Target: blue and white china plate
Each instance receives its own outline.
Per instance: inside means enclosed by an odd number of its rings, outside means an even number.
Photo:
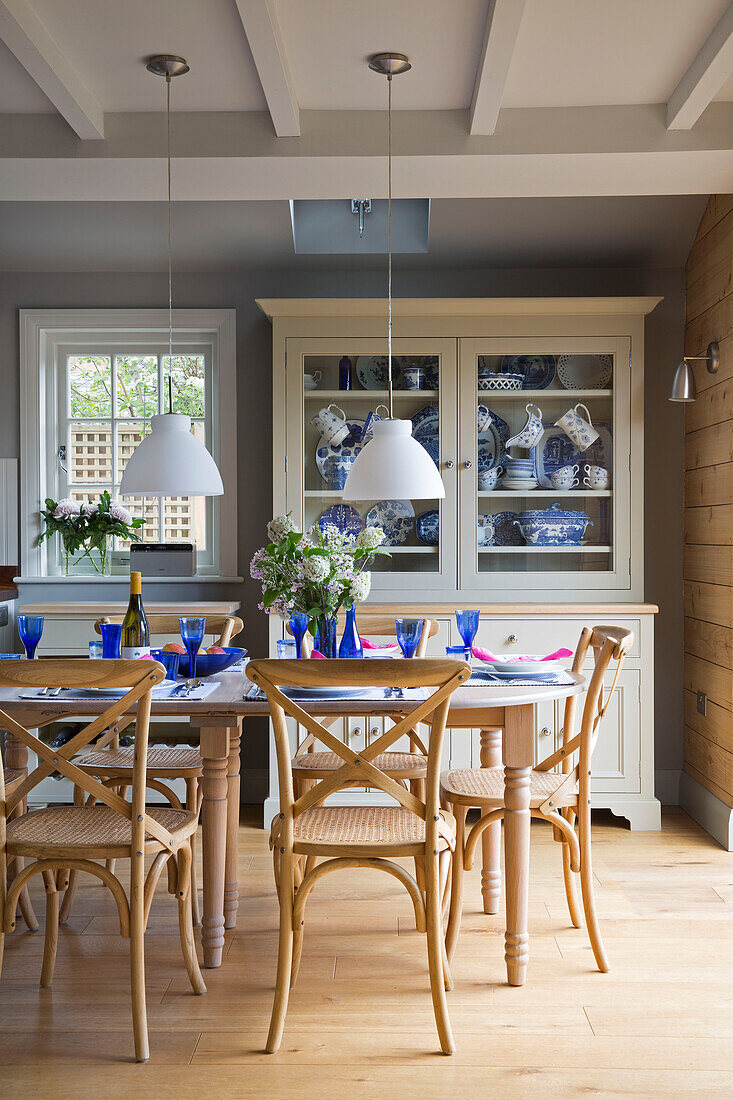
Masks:
[[[529,450],[534,462],[534,474],[541,487],[547,489],[553,489],[551,478],[553,473],[563,466],[577,462],[602,466],[612,471],[612,432],[611,425],[601,422],[594,425],[599,434],[599,439],[586,450],[581,453],[577,451],[574,445],[562,428],[552,425],[545,425],[544,435],[538,444]]]
[[[331,699],[359,697],[369,693],[371,689],[362,687],[342,686],[338,687],[330,686],[310,687],[298,686],[296,687],[283,687],[283,693],[291,697]]]
[[[431,509],[419,515],[416,520],[416,535],[419,541],[428,546],[437,546],[439,543],[439,513],[438,509]]]
[[[413,427],[412,436],[427,450],[437,467],[439,467],[439,459],[440,439],[439,434],[440,418],[438,405],[432,404],[421,409],[411,417]]]
[[[336,489],[343,488],[343,482],[350,468],[363,445],[362,435],[365,423],[363,419],[350,418],[347,422],[350,429],[350,434],[341,445],[324,444],[322,439],[316,450],[316,465],[323,480],[328,487]]]
[[[370,356],[361,355],[356,359],[356,373],[359,381],[366,390],[385,390],[388,385],[388,357],[384,355]],[[403,384],[403,377],[402,370],[407,357],[399,356],[392,356],[392,370],[393,386],[400,389]]]
[[[502,463],[505,456],[505,449],[506,441],[510,436],[511,430],[507,422],[490,408],[491,421],[486,430],[478,434],[477,455],[479,472],[486,470]]]
[[[490,677],[495,677],[502,680],[520,680],[529,679],[541,681],[547,680],[554,682],[560,670],[539,672],[535,671],[510,672],[503,672],[498,670],[491,664],[486,664],[476,671]]]
[[[430,390],[439,390],[439,356],[426,356],[423,360],[422,365],[425,372],[425,381],[424,388]]]
[[[552,382],[555,376],[556,366],[555,355],[542,355],[522,354],[520,355],[505,355],[502,360],[501,367],[502,373],[519,373],[524,376],[523,389],[540,390],[547,388]]]
[[[496,546],[520,546],[524,545],[524,540],[518,528],[513,522],[518,518],[518,514],[511,511],[504,511],[495,514],[494,521],[494,536],[492,544]]]
[[[613,356],[608,354],[571,354],[559,356],[557,362],[557,374],[563,386],[567,389],[602,389],[607,387],[612,378],[613,366]]]
[[[348,505],[339,504],[332,506],[322,513],[318,521],[319,528],[323,531],[329,526],[335,526],[340,533],[356,536],[362,531],[363,521],[358,511]]]
[[[368,512],[366,518],[366,526],[379,526],[385,531],[385,546],[396,546],[404,544],[410,536],[413,530],[415,521],[414,512],[410,503],[400,500],[385,500],[377,503]]]

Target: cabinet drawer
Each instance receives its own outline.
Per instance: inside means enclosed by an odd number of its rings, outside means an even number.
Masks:
[[[497,654],[547,654],[561,647],[575,651],[583,625],[595,625],[595,616],[591,614],[584,618],[560,619],[541,618],[535,619],[497,619],[493,618],[481,619],[475,644],[483,647]],[[633,630],[634,640],[629,656],[640,657],[640,620],[613,619],[602,616],[598,624],[618,626]],[[455,643],[461,643],[454,623]]]

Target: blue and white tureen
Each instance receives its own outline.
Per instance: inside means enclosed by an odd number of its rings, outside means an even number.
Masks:
[[[543,546],[559,546],[579,544],[588,526],[593,523],[585,512],[564,510],[559,503],[555,503],[549,509],[525,511],[521,513],[515,522],[528,545]]]

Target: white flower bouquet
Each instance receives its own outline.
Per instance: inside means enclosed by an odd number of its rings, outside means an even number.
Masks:
[[[87,557],[96,572],[104,574],[107,570],[108,558],[108,539],[115,536],[130,541],[142,541],[136,530],[144,524],[144,519],[134,518],[122,505],[111,499],[109,492],[104,491],[97,502],[82,503],[70,498],[63,498],[57,502],[48,497],[45,502],[46,507],[39,512],[46,527],[38,538],[39,544],[56,533],[61,537],[64,550],[65,571],[68,576],[70,566]],[[71,560],[74,554],[80,554],[76,561]],[[97,559],[92,553],[97,551]]]

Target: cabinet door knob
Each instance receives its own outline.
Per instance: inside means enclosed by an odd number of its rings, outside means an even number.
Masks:
[[[540,731],[540,736],[543,737],[547,737],[551,735],[551,731],[549,727],[545,726]]]
[[[472,460],[466,460],[464,463],[464,469],[468,469],[472,468],[473,463]]]
[[[370,735],[372,736],[376,736],[380,733],[379,727],[373,726],[370,730]]]
[[[445,468],[448,469],[453,469],[454,467],[454,461],[452,460],[446,460],[444,463]]]
[[[505,644],[516,644],[518,640],[517,636],[512,633],[507,638]]]

